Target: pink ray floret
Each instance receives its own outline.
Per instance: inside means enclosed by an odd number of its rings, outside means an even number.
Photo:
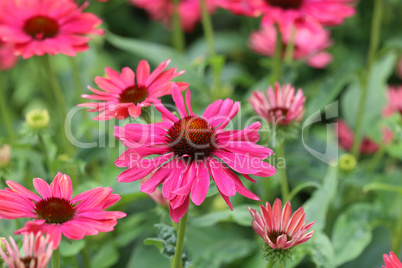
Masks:
[[[190,194],[192,202],[196,205],[200,205],[206,197],[210,183],[210,177],[214,181],[220,193],[231,209],[230,196],[234,196],[236,192],[250,199],[257,200],[260,199],[245,187],[234,171],[243,175],[246,179],[255,182],[248,174],[265,177],[275,174],[275,168],[262,160],[273,154],[271,150],[256,144],[259,138],[258,132],[260,128],[260,122],[254,123],[242,130],[225,131],[225,128],[230,122],[240,109],[240,104],[229,99],[216,101],[207,107],[202,116],[197,115],[192,111],[190,90],[187,90],[186,97],[187,109],[184,100],[177,85],[173,90],[173,99],[178,110],[179,118],[168,110],[160,103],[155,103],[155,107],[162,115],[162,122],[147,125],[139,124],[128,124],[123,127],[116,126],[114,134],[128,148],[114,163],[119,167],[129,167],[116,178],[120,182],[132,182],[143,178],[152,173],[152,177],[141,186],[141,192],[152,193],[156,190],[158,185],[163,184],[162,191],[163,196],[170,201],[170,213],[173,221],[178,222],[188,209]],[[147,158],[152,155],[158,155],[153,158]]]
[[[108,120],[113,118],[124,119],[130,116],[137,119],[141,114],[141,108],[149,106],[153,104],[154,100],[162,96],[171,94],[173,86],[177,85],[181,91],[188,87],[188,83],[182,82],[175,83],[170,80],[181,75],[186,71],[177,71],[177,67],[165,70],[170,62],[169,59],[162,63],[152,72],[150,72],[150,67],[147,61],[141,60],[139,63],[135,74],[129,67],[124,67],[120,74],[107,66],[105,70],[107,77],[96,77],[95,82],[101,90],[94,89],[90,86],[89,89],[96,94],[92,95],[86,94],[82,95],[83,98],[101,101],[99,102],[91,102],[77,105],[92,108],[89,112],[102,112],[93,120]]]
[[[121,197],[117,194],[112,194],[112,188],[108,187],[105,188],[101,187],[95,188],[72,197],[73,191],[71,180],[68,176],[59,172],[50,185],[42,179],[38,178],[33,179],[34,186],[40,196],[35,194],[16,182],[10,181],[5,181],[10,188],[0,191],[0,216],[6,219],[29,218],[34,220],[26,222],[25,227],[15,231],[15,234],[23,234],[31,232],[36,233],[47,233],[53,243],[53,248],[56,249],[60,242],[62,234],[69,239],[78,240],[82,239],[87,235],[95,235],[101,232],[107,232],[112,231],[117,223],[117,219],[125,217],[125,213],[117,211],[106,211],[106,209],[117,202]]]
[[[291,248],[301,244],[309,240],[313,236],[314,231],[307,233],[308,230],[313,226],[315,222],[308,224],[305,218],[304,208],[300,208],[292,214],[291,206],[289,200],[282,209],[282,203],[280,199],[276,199],[272,207],[267,201],[266,206],[260,205],[261,215],[254,209],[248,208],[253,219],[252,224],[253,229],[258,233],[271,248],[276,249],[283,249],[283,250]]]
[[[48,263],[51,258],[53,252],[52,243],[49,236],[42,236],[40,232],[35,235],[34,233],[25,234],[23,237],[23,247],[24,253],[22,256],[16,243],[12,237],[8,238],[10,242],[3,238],[2,241],[5,247],[5,252],[0,246],[0,255],[6,265],[10,268],[46,268]]]
[[[390,255],[384,254],[383,257],[385,265],[386,266],[382,266],[382,268],[402,268],[402,264],[401,262],[393,252],[392,251],[388,254]]]
[[[86,3],[80,7],[73,1],[69,0],[11,0],[4,3],[3,10],[0,15],[0,36],[3,41],[14,45],[15,54],[20,55],[25,59],[37,55],[41,56],[45,54],[55,55],[61,53],[70,56],[75,56],[77,52],[88,50],[89,35],[102,35],[104,31],[96,28],[103,21],[91,13],[84,13],[83,10],[89,3]]]
[[[272,124],[287,125],[293,122],[300,122],[304,115],[304,107],[305,97],[302,90],[300,89],[296,92],[294,88],[290,83],[282,86],[279,83],[275,83],[274,90],[270,85],[266,92],[262,91],[254,91],[249,99],[250,103],[257,114],[267,121]]]

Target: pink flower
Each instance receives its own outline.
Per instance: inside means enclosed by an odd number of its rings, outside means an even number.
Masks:
[[[14,45],[12,44],[7,43],[3,42],[0,39],[0,70],[6,70],[10,69],[16,65],[18,58],[15,54],[14,56]]]
[[[59,172],[54,179],[50,186],[43,180],[39,178],[34,178],[33,183],[40,196],[33,193],[18,183],[11,181],[6,182],[11,189],[0,190],[0,216],[6,219],[27,218],[31,218],[34,220],[26,222],[25,227],[15,231],[15,234],[23,234],[31,232],[38,233],[47,233],[53,243],[53,248],[56,249],[59,245],[62,234],[69,239],[78,240],[82,239],[87,235],[95,235],[101,232],[107,232],[112,231],[118,219],[126,216],[126,214],[118,211],[104,211],[109,207],[117,202],[121,197],[117,194],[112,194],[112,189],[109,187],[105,188],[99,187],[82,193],[72,198],[72,186],[70,177]]]
[[[294,42],[293,60],[306,60],[308,65],[315,68],[323,68],[332,61],[332,56],[324,50],[332,45],[329,32],[313,21],[301,20],[290,21],[284,20],[279,22],[279,30],[281,33],[282,39],[281,41],[283,50],[282,53],[282,57],[284,57],[286,48],[290,42]],[[251,49],[260,54],[271,57],[275,54],[277,40],[277,31],[274,23],[269,22],[267,23],[263,23],[260,30],[252,33],[250,37],[250,41],[249,45]]]
[[[386,108],[384,109],[383,114],[385,116],[389,116],[395,113],[398,113],[402,114],[402,86],[389,86],[387,93],[387,99],[388,99]]]
[[[341,120],[338,120],[337,128],[336,130],[338,134],[338,140],[339,144],[343,149],[347,151],[351,151],[353,146],[354,138],[354,134],[345,121]],[[360,145],[360,152],[363,154],[373,154],[379,149],[378,144],[366,137],[363,137],[363,138]]]
[[[130,0],[132,4],[138,7],[146,10],[152,19],[157,20],[162,22],[170,28],[172,17],[174,12],[174,8],[173,1],[169,0]],[[196,24],[201,18],[201,9],[200,5],[199,0],[180,0],[179,3],[179,14],[182,27],[184,31],[189,32],[193,30]],[[215,0],[207,0],[207,7],[209,12],[212,13],[215,9]]]
[[[277,198],[272,207],[267,201],[265,207],[260,205],[261,216],[256,210],[249,208],[250,213],[253,218],[252,225],[253,229],[258,233],[271,248],[285,250],[301,244],[309,240],[313,236],[314,231],[307,233],[308,230],[313,226],[315,222],[308,224],[305,220],[305,215],[304,210],[302,207],[295,211],[292,217],[291,209],[291,205],[289,201],[285,204],[282,211],[282,205],[281,200]]]
[[[157,186],[163,183],[162,195],[170,201],[170,213],[173,221],[178,222],[187,211],[189,204],[189,194],[194,205],[200,205],[206,197],[209,187],[211,177],[225,201],[233,209],[228,196],[234,196],[236,192],[250,199],[259,200],[259,198],[244,187],[241,181],[231,169],[241,174],[250,181],[255,182],[248,174],[265,177],[275,174],[275,168],[262,160],[271,155],[272,151],[256,144],[259,138],[260,123],[257,122],[242,130],[228,131],[223,130],[229,123],[239,110],[240,104],[229,99],[216,101],[209,106],[201,116],[194,114],[190,105],[191,101],[190,90],[186,93],[187,109],[179,89],[176,86],[173,90],[173,99],[180,115],[180,119],[165,108],[159,101],[155,105],[156,109],[162,114],[162,122],[147,125],[137,124],[128,124],[123,127],[116,126],[114,134],[128,148],[115,162],[117,167],[129,167],[116,178],[120,182],[130,182],[139,180],[154,172],[150,179],[141,186],[141,192],[150,193],[155,191]],[[161,155],[154,158],[146,158],[152,155]]]
[[[353,0],[219,0],[221,6],[230,10],[236,14],[246,14],[267,15],[274,22],[287,21],[302,18],[311,18],[326,26],[333,26],[341,24],[345,18],[351,17],[355,14],[355,10],[352,6],[355,1]]]
[[[280,86],[280,83],[275,83],[274,91],[270,85],[266,92],[262,91],[254,91],[249,99],[251,105],[256,113],[271,124],[287,125],[293,122],[300,122],[304,115],[304,107],[305,97],[302,90],[300,88],[296,93],[294,87],[290,84]]]
[[[2,240],[5,246],[6,252],[3,251],[2,247],[0,247],[0,255],[1,257],[9,268],[26,268],[30,267],[35,268],[46,268],[49,261],[52,255],[53,250],[52,247],[52,242],[49,242],[49,236],[43,237],[40,232],[35,235],[34,233],[25,234],[23,238],[24,257],[21,256],[19,249],[17,245],[12,237],[9,237],[10,243],[5,239]]]
[[[88,50],[88,41],[91,39],[85,35],[92,34],[103,34],[104,31],[94,28],[103,22],[92,13],[83,13],[82,10],[88,5],[86,4],[80,7],[74,2],[70,0],[10,0],[4,4],[4,11],[0,15],[0,35],[3,41],[14,44],[14,49],[16,54],[21,55],[25,59],[37,55],[41,56],[45,54],[49,54],[53,55],[61,53],[70,56],[75,56],[77,52]]]
[[[166,206],[167,208],[169,205],[169,200],[164,197],[161,191],[157,188],[156,189],[154,192],[150,193],[148,193],[148,196],[158,204],[162,206]],[[147,182],[150,179],[147,177],[145,177],[141,179],[141,185]]]
[[[121,74],[107,67],[104,69],[108,78],[100,77],[96,77],[95,82],[103,91],[98,90],[88,87],[96,95],[82,95],[83,98],[99,100],[104,102],[96,102],[80,104],[77,106],[84,106],[92,108],[91,112],[102,111],[98,116],[93,119],[97,120],[108,120],[113,118],[124,119],[129,115],[135,118],[141,115],[141,108],[149,106],[159,97],[171,94],[173,85],[177,84],[180,90],[184,90],[188,87],[188,83],[181,82],[175,83],[169,81],[185,72],[185,71],[176,72],[177,68],[165,70],[170,61],[169,59],[159,65],[154,71],[150,73],[150,67],[147,61],[141,60],[137,68],[137,84],[135,80],[135,73],[128,67],[123,68]]]
[[[402,268],[402,264],[394,253],[392,251],[389,253],[389,257],[387,254],[383,254],[383,257],[385,264],[386,265],[381,267],[383,268]]]

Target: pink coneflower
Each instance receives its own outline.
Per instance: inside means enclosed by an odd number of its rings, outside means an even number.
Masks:
[[[355,10],[353,6],[354,0],[250,0],[240,2],[244,5],[243,9],[247,10],[252,9],[254,14],[268,15],[271,21],[275,22],[286,21],[302,18],[311,18],[326,26],[333,26],[341,24],[345,18],[351,17],[355,14]],[[220,0],[221,2],[225,2],[229,4],[235,4],[240,1],[228,0]]]
[[[302,90],[300,89],[296,92],[294,88],[290,83],[282,86],[278,83],[275,84],[274,90],[270,85],[266,92],[262,91],[254,91],[249,99],[250,103],[257,114],[267,121],[272,124],[287,125],[292,123],[301,121],[304,115],[304,107],[305,97]]]
[[[129,124],[123,127],[115,127],[114,135],[128,148],[114,163],[119,167],[129,167],[116,178],[120,182],[130,182],[138,180],[154,172],[150,179],[140,187],[142,192],[149,193],[154,192],[157,186],[163,183],[162,193],[164,197],[170,200],[170,211],[171,217],[176,223],[187,212],[190,192],[191,199],[195,205],[200,205],[204,200],[208,191],[211,176],[215,183],[220,193],[232,210],[229,196],[234,196],[236,192],[250,199],[259,200],[259,198],[244,187],[241,181],[231,169],[241,174],[247,179],[255,182],[248,174],[265,177],[275,174],[275,168],[262,160],[271,155],[272,151],[256,144],[259,138],[258,132],[261,124],[257,122],[242,130],[226,131],[224,129],[240,109],[240,104],[229,99],[216,101],[209,106],[201,116],[194,114],[191,107],[190,89],[186,93],[187,110],[182,95],[176,86],[173,90],[173,99],[180,115],[180,119],[170,112],[161,104],[155,104],[156,109],[162,114],[162,122],[148,125],[136,124]],[[161,155],[154,158],[145,158],[151,155]]]
[[[315,222],[308,224],[305,220],[305,213],[303,207],[300,208],[292,214],[291,205],[289,201],[285,204],[282,211],[282,205],[281,200],[277,198],[272,207],[267,201],[265,207],[260,205],[261,216],[256,210],[249,208],[250,213],[253,218],[252,225],[253,229],[257,232],[272,249],[279,249],[283,250],[291,248],[301,244],[305,242],[311,238],[314,232],[314,231],[307,233],[308,230],[313,226]]]
[[[384,110],[383,113],[384,116],[389,116],[395,113],[400,113],[402,116],[402,86],[390,86],[388,87],[387,96],[387,105]]]
[[[181,71],[177,72],[177,68],[172,68],[164,71],[171,60],[168,59],[157,67],[154,71],[150,73],[150,67],[147,61],[141,60],[137,68],[137,84],[135,80],[135,73],[128,67],[123,68],[121,74],[107,67],[104,69],[108,78],[100,77],[96,77],[95,82],[103,91],[98,90],[88,87],[95,95],[90,95],[86,94],[82,95],[83,98],[99,100],[104,102],[96,102],[80,104],[77,106],[83,106],[93,108],[90,112],[102,112],[93,120],[108,120],[113,118],[124,119],[130,116],[135,118],[141,115],[141,108],[152,105],[155,99],[162,96],[171,94],[173,85],[176,84],[182,91],[188,87],[188,83],[180,82],[176,83],[169,81],[185,72]]]
[[[52,247],[52,242],[49,242],[49,236],[43,237],[40,232],[35,235],[34,233],[25,234],[23,237],[24,258],[20,253],[19,249],[17,245],[12,237],[9,237],[10,243],[5,239],[2,240],[5,246],[6,252],[0,247],[0,255],[1,257],[9,268],[46,268],[49,261],[52,255],[53,250]]]
[[[279,23],[279,28],[282,38],[281,42],[283,50],[282,57],[284,57],[286,48],[291,41],[294,45],[293,58],[295,60],[305,60],[308,65],[315,68],[323,68],[332,61],[332,56],[323,50],[329,48],[332,44],[329,32],[313,21],[301,20],[294,21],[290,20],[284,20]],[[250,37],[249,45],[251,49],[260,54],[271,57],[275,54],[277,41],[277,30],[274,23],[263,23],[260,30],[252,33]]]
[[[337,132],[339,145],[345,150],[347,151],[351,151],[353,146],[354,138],[354,134],[352,130],[350,128],[345,121],[341,120],[338,120],[337,128],[336,130]],[[366,155],[375,153],[379,148],[378,144],[373,141],[367,137],[363,137],[363,138],[360,145],[360,151],[362,154],[366,154]]]
[[[74,1],[68,0],[61,0],[57,1],[51,0],[13,0],[5,2],[3,9],[5,11],[0,14],[0,36],[3,41],[14,44],[15,53],[26,59],[36,55],[40,55],[49,54],[54,55],[60,53],[71,56],[75,56],[77,52],[84,51],[88,49],[89,34],[103,34],[103,31],[95,28],[102,22],[98,17],[91,13],[83,13],[82,11],[87,5],[87,3],[79,7]]]
[[[401,262],[393,252],[391,251],[389,254],[389,256],[386,254],[383,255],[384,263],[385,261],[385,266],[382,266],[382,268],[402,268],[402,264]]]
[[[0,39],[0,70],[6,70],[10,69],[16,65],[18,58],[15,54],[14,56],[14,46],[13,44],[2,42]],[[0,11],[1,13],[1,9]]]
[[[251,17],[255,17],[261,15],[261,13],[258,9],[254,8],[254,5],[261,2],[261,0],[217,0],[217,5],[222,8],[230,11],[236,15],[242,15]]]
[[[174,10],[174,6],[173,1],[169,0],[130,0],[132,4],[140,8],[145,9],[152,19],[157,20],[162,22],[169,27],[170,27]],[[201,18],[201,9],[200,5],[199,0],[180,0],[179,3],[179,14],[181,25],[184,31],[189,32],[193,30],[196,24]],[[207,0],[206,2],[208,10],[211,14],[215,9],[215,0]]]
[[[50,186],[43,180],[39,178],[34,178],[33,183],[40,196],[33,193],[18,183],[11,181],[5,182],[12,189],[0,190],[0,216],[6,219],[27,218],[35,219],[32,221],[28,221],[24,227],[14,232],[16,234],[23,234],[31,232],[38,233],[47,233],[53,243],[53,248],[56,249],[60,242],[62,234],[70,239],[77,240],[83,239],[85,235],[95,235],[99,232],[105,232],[112,231],[117,222],[118,218],[126,217],[125,213],[117,211],[104,211],[109,207],[118,201],[121,197],[117,194],[112,194],[112,189],[109,187],[105,188],[99,187],[82,193],[72,198],[72,185],[69,176],[58,173],[54,179]]]

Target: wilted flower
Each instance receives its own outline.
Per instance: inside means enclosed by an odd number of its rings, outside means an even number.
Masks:
[[[146,10],[152,19],[157,20],[162,22],[169,27],[170,27],[172,19],[174,12],[174,6],[173,1],[169,0],[130,0],[132,4],[138,7]],[[183,30],[188,32],[193,30],[196,24],[201,18],[201,9],[199,0],[181,0],[178,7],[179,11],[179,15],[181,26]],[[206,0],[207,8],[210,13],[214,11],[216,7],[215,2],[217,0]]]
[[[177,72],[177,68],[173,68],[165,70],[170,61],[169,59],[159,65],[154,71],[150,73],[150,67],[147,61],[141,60],[137,68],[137,78],[135,82],[135,73],[128,67],[123,68],[121,74],[107,67],[104,69],[108,78],[100,77],[96,77],[95,82],[103,91],[98,90],[88,87],[96,95],[90,95],[86,94],[82,95],[83,98],[99,100],[104,102],[94,102],[81,104],[77,105],[94,108],[90,112],[102,112],[93,120],[108,120],[114,118],[123,119],[129,116],[136,118],[141,115],[141,108],[152,105],[155,99],[162,96],[171,94],[174,83],[179,87],[181,91],[188,87],[188,83],[180,82],[175,83],[170,80],[186,72],[182,71]]]
[[[10,161],[11,155],[11,146],[7,144],[3,144],[5,145],[0,146],[0,167],[3,167],[7,165]]]
[[[190,192],[193,204],[200,205],[206,197],[209,187],[211,176],[222,196],[232,209],[229,197],[238,193],[256,201],[260,199],[246,188],[238,177],[231,169],[241,174],[250,181],[255,182],[248,174],[265,177],[275,174],[275,168],[262,160],[271,155],[272,151],[256,144],[259,138],[260,123],[257,122],[242,130],[230,131],[223,130],[238,112],[240,104],[229,99],[216,101],[209,106],[201,116],[194,114],[191,107],[190,89],[186,95],[187,109],[179,89],[176,86],[173,90],[173,98],[181,118],[178,118],[164,107],[160,102],[155,104],[155,108],[162,114],[162,122],[147,125],[137,124],[128,124],[123,127],[116,126],[114,134],[128,148],[114,163],[119,167],[129,167],[116,178],[120,182],[130,182],[139,180],[154,172],[150,179],[140,187],[142,192],[149,193],[154,192],[157,186],[163,183],[162,193],[164,197],[170,200],[170,212],[172,220],[176,222],[187,212]],[[152,155],[161,155],[154,158],[146,158]]]
[[[389,256],[386,254],[383,255],[384,263],[385,261],[385,266],[382,266],[382,268],[402,268],[402,264],[401,262],[393,252],[391,251],[389,254]]]
[[[268,245],[270,249],[267,253],[268,255],[275,254],[271,249],[277,252],[281,251],[280,255],[286,250],[301,244],[305,242],[311,238],[314,232],[314,231],[307,233],[308,230],[313,226],[315,222],[308,224],[305,220],[305,213],[303,207],[300,208],[292,214],[290,201],[288,201],[282,209],[282,205],[281,200],[277,198],[272,207],[267,201],[265,207],[260,205],[261,216],[256,210],[249,208],[250,213],[253,218],[252,225],[253,229],[261,236]]]
[[[303,118],[305,97],[302,90],[300,88],[296,93],[294,88],[290,83],[282,86],[278,83],[275,83],[274,90],[270,85],[265,93],[264,91],[254,91],[249,99],[250,103],[257,114],[267,121],[272,124],[287,125],[293,122],[299,122]]]
[[[52,242],[49,242],[49,236],[43,237],[40,232],[35,235],[34,233],[25,234],[23,237],[23,242],[24,256],[21,255],[17,246],[13,238],[9,237],[10,243],[5,239],[2,239],[6,249],[0,248],[0,255],[1,257],[9,268],[46,268],[49,261],[52,255],[53,250],[52,247]]]
[[[41,110],[37,109],[29,111],[26,115],[26,122],[28,126],[32,129],[33,129],[37,130],[46,128],[49,124],[50,119],[49,114],[47,109],[43,109]]]
[[[303,20],[292,21],[285,20],[278,23],[278,28],[281,34],[282,41],[280,40],[283,48],[282,57],[285,57],[285,52],[286,48],[291,42],[294,44],[293,57],[294,60],[305,60],[308,65],[315,68],[323,68],[332,61],[332,57],[330,53],[323,51],[332,45],[329,32],[313,21]],[[271,57],[275,54],[277,42],[277,28],[273,22],[261,23],[261,30],[251,33],[249,45],[251,49],[260,54]]]
[[[54,179],[50,186],[43,180],[39,178],[34,178],[33,183],[40,196],[35,194],[16,182],[10,181],[5,181],[11,189],[0,190],[0,216],[6,219],[29,218],[34,220],[26,222],[25,227],[15,231],[15,234],[24,234],[32,232],[36,233],[41,232],[49,235],[55,250],[59,245],[62,234],[70,239],[77,240],[83,239],[87,235],[95,235],[99,232],[107,232],[112,231],[117,223],[117,219],[125,217],[125,213],[117,211],[104,211],[109,207],[117,202],[121,197],[117,194],[112,194],[112,189],[109,187],[105,188],[99,187],[82,193],[72,198],[73,189],[69,176],[58,173]]]
[[[84,51],[88,49],[89,34],[103,34],[103,31],[95,28],[103,22],[95,15],[91,13],[83,13],[82,10],[88,5],[87,3],[79,7],[74,1],[68,0],[60,0],[56,1],[52,0],[11,0],[4,3],[3,10],[0,14],[0,36],[3,41],[14,44],[14,49],[16,53],[26,59],[36,55],[41,56],[45,54],[55,55],[61,53],[70,56],[75,56],[77,52]]]

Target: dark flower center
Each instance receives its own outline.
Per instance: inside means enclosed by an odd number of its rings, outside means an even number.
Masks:
[[[303,2],[303,0],[265,0],[267,1],[269,5],[282,8],[283,9],[296,9],[300,8]]]
[[[268,233],[268,236],[272,243],[277,244],[277,238],[282,235],[285,234],[287,238],[287,241],[289,241],[293,238],[292,237],[285,233],[284,233],[277,231],[272,231]]]
[[[287,113],[288,115],[289,110],[288,108],[280,107],[276,107],[271,109],[268,111],[268,114],[274,117],[277,122],[274,123],[277,123],[286,119]]]
[[[75,212],[75,208],[73,204],[68,200],[56,197],[52,197],[45,199],[43,199],[36,203],[35,209],[38,219],[44,219],[48,223],[55,223],[60,224],[68,221],[74,216]]]
[[[25,21],[25,23],[23,27],[24,32],[36,39],[41,40],[41,39],[50,38],[56,36],[59,31],[59,26],[57,21],[51,18],[45,16],[39,15],[34,17],[33,17]]]
[[[178,121],[168,130],[167,137],[170,149],[178,156],[183,157],[188,157],[192,160],[202,159],[210,155],[216,147],[214,146],[215,138],[215,131],[208,121],[198,116],[186,116]]]
[[[28,257],[20,258],[20,260],[24,265],[25,268],[27,268],[31,267],[31,261],[33,260],[33,264],[34,264],[32,267],[37,267],[37,259],[36,257],[26,256]],[[16,265],[15,263],[16,267],[18,267],[17,264]]]
[[[120,98],[120,103],[132,103],[136,104],[141,102],[145,100],[148,96],[148,90],[145,88],[138,88],[135,86],[133,86],[126,89],[121,93]]]

